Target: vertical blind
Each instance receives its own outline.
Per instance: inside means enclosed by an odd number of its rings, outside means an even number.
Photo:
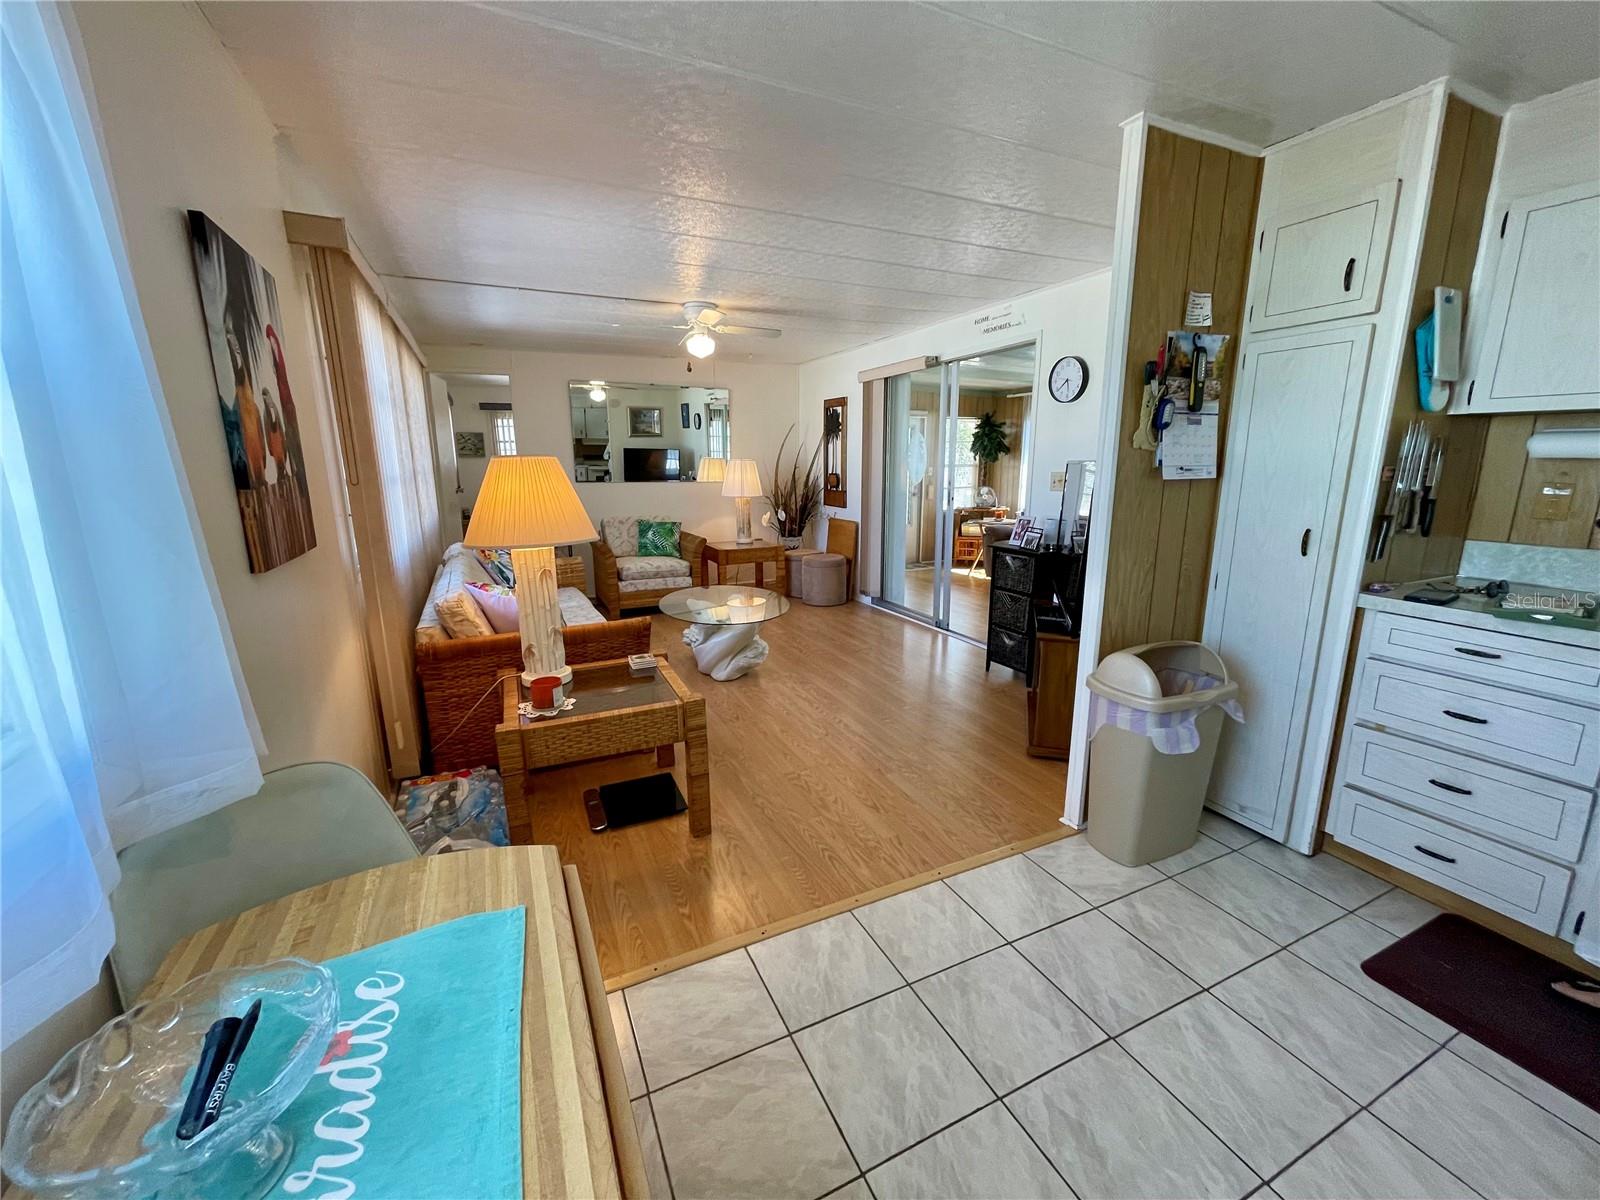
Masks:
[[[421,740],[413,661],[413,633],[442,552],[432,430],[424,363],[347,252],[319,245],[310,250],[317,316],[340,437],[351,520],[357,553],[369,655],[381,710],[390,772],[396,779],[419,773]]]

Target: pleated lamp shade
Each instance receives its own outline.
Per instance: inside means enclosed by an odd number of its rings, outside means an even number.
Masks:
[[[723,482],[726,477],[727,460],[720,458],[702,458],[697,471],[697,481]]]
[[[728,462],[721,494],[725,497],[742,498],[760,497],[764,494],[759,475],[757,463],[749,459],[735,459]]]
[[[491,458],[463,542],[470,548],[527,548],[587,543],[599,537],[559,459],[549,456],[499,456]]]

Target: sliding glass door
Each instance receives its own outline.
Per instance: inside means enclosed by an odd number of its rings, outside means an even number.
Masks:
[[[977,640],[985,636],[988,592],[987,549],[1024,502],[1026,447],[1035,370],[1033,344],[948,362],[886,379],[880,590],[875,602]]]

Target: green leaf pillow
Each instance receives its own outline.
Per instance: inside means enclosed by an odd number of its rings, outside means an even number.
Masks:
[[[657,521],[641,519],[638,523],[638,556],[659,557],[680,557],[679,542],[681,523],[672,521]]]

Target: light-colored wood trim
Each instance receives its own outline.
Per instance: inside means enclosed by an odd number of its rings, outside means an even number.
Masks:
[[[425,368],[428,361],[419,343],[398,313],[382,278],[366,259],[353,239],[343,218],[284,210],[283,215],[286,238],[290,243],[337,251],[347,256],[363,279],[378,298],[385,312]]]
[[[628,1200],[650,1200],[648,1179],[634,1121],[625,1071],[611,1022],[608,1001],[578,873],[569,863],[562,870],[573,927],[583,985],[598,1058],[607,1111],[610,1117],[612,1142],[623,1195]]]
[[[799,914],[733,935],[644,967],[612,976],[605,981],[606,992],[617,991],[655,977],[717,956],[903,892],[986,865],[1012,855],[1076,835],[1080,831],[1063,827],[1030,838],[1019,840],[941,867]]]
[[[905,374],[937,366],[941,360],[936,356],[918,356],[858,372],[857,379],[861,384],[885,379],[896,375]]]
[[[1341,843],[1330,836],[1324,836],[1321,850],[1372,874],[1447,911],[1463,916],[1515,942],[1549,957],[1587,977],[1600,979],[1600,969],[1576,955],[1569,943],[1526,926],[1515,920]]]

